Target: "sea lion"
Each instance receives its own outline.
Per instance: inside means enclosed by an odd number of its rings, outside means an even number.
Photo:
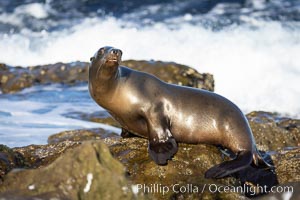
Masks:
[[[257,164],[259,160],[262,160],[256,148],[255,142],[250,128],[247,119],[237,106],[227,99],[215,93],[204,90],[170,84],[162,81],[156,77],[147,73],[136,71],[120,65],[122,53],[121,50],[109,46],[100,48],[90,60],[91,62],[89,69],[89,89],[91,97],[102,107],[106,109],[122,126],[124,135],[131,133],[149,139],[148,151],[151,158],[159,165],[165,165],[178,150],[177,142],[190,143],[194,144],[198,143],[213,144],[228,150],[234,155],[234,159],[226,161],[211,168],[205,173],[205,178],[221,178],[227,176],[247,167],[253,162]]]

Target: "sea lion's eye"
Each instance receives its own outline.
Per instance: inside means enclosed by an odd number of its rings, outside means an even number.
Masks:
[[[90,60],[90,62],[92,62],[94,58],[95,57],[91,57]]]

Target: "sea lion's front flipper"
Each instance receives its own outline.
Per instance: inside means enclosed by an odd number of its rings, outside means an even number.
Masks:
[[[152,116],[150,121],[149,118],[147,122],[148,130],[148,136],[149,142],[148,149],[150,157],[159,165],[163,165],[167,164],[167,160],[170,160],[177,151],[178,149],[177,143],[171,133],[169,129],[168,124],[163,118],[165,118],[163,116],[159,117],[159,116],[156,117]]]
[[[252,153],[249,151],[241,151],[234,160],[226,161],[215,166],[211,168],[205,172],[205,178],[222,178],[232,174],[245,168],[250,165],[250,164],[252,161]]]
[[[159,165],[163,165],[167,164],[167,160],[170,160],[177,151],[178,149],[177,144],[174,138],[173,137],[169,137],[164,141],[159,141],[149,140],[149,144],[148,149],[150,157]]]
[[[159,165],[166,165],[168,160],[170,160],[177,151],[178,149],[177,143],[170,130],[170,125],[171,123],[166,112],[164,111],[168,110],[166,105],[162,100],[161,102],[153,103],[149,111],[144,113],[144,117],[147,124],[147,129],[149,142],[148,149],[150,157]]]

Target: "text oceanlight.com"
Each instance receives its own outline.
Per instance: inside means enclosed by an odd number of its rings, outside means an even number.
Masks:
[[[197,185],[189,184],[184,185],[176,184],[169,186],[165,186],[161,184],[136,184],[135,187],[136,192],[149,193],[159,193],[163,195],[164,195],[170,192],[175,193],[202,193],[206,191],[213,193],[228,193],[232,192],[241,193],[245,194],[246,193],[254,196],[255,195],[263,193],[284,193],[286,192],[293,193],[293,187],[291,186],[274,186],[270,188],[266,186],[257,185],[253,186],[246,185],[240,186],[228,186],[212,184],[205,184],[202,186]]]

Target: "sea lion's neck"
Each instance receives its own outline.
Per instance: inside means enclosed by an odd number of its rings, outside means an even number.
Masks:
[[[118,75],[118,66],[102,66],[97,73],[97,78],[103,83],[107,83],[111,80],[113,81]]]
[[[97,72],[92,72],[95,73],[90,75],[94,77],[90,83],[90,91],[92,96],[95,101],[99,103],[102,107],[106,108],[111,102],[118,86],[119,68],[119,66],[100,66],[102,67],[97,70]]]

